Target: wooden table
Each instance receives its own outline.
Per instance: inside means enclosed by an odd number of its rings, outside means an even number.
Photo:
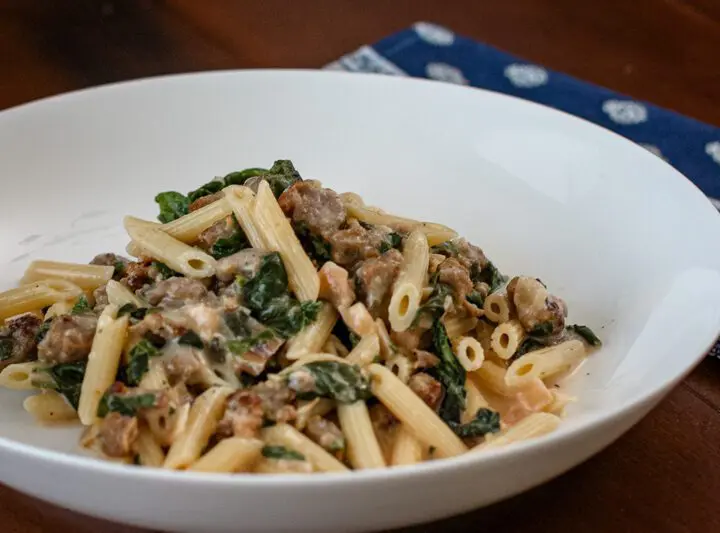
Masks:
[[[104,0],[0,0],[0,108],[79,88],[138,77],[210,69],[266,67],[319,67],[365,43],[371,43],[418,20],[430,20],[550,67],[653,102],[720,126],[720,2],[713,0],[606,0],[599,2],[572,0],[442,0],[265,0],[261,1],[181,0],[174,1]],[[705,360],[655,411],[609,449],[556,480],[513,499],[467,515],[404,531],[588,532],[720,532],[720,360]],[[141,531],[90,519],[38,501],[0,486],[0,530],[9,533],[94,532],[137,533]]]

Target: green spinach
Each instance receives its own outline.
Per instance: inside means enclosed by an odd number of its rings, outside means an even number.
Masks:
[[[150,310],[144,307],[138,308],[135,304],[131,303],[126,303],[118,309],[117,314],[117,318],[127,314],[132,318],[137,320],[141,320],[147,315]]]
[[[116,412],[126,416],[135,416],[140,409],[151,408],[157,406],[157,397],[155,393],[150,393],[127,395],[108,393],[104,394],[99,403],[97,412],[97,416],[103,418],[110,412]]]
[[[43,384],[42,387],[50,388],[63,395],[76,410],[78,407],[82,383],[85,374],[87,361],[79,361],[81,362],[58,364],[42,370],[51,376],[52,384]]]
[[[117,260],[114,263],[113,279],[117,281],[124,277],[127,269],[126,265],[123,261]]]
[[[129,361],[126,370],[126,377],[129,385],[134,386],[138,385],[149,368],[149,362],[150,358],[159,355],[160,351],[147,339],[142,339],[132,347],[129,353]]]
[[[157,218],[160,222],[167,223],[187,214],[190,202],[187,196],[175,191],[168,191],[157,194],[154,201],[160,206],[160,213]]]
[[[524,355],[528,353],[547,346],[545,343],[541,342],[535,338],[527,337],[521,344],[513,355],[508,362],[510,364]]]
[[[266,174],[261,175],[263,180],[267,181],[276,199],[288,188],[294,183],[303,180],[290,160],[277,160]]]
[[[320,266],[332,259],[331,252],[331,244],[321,237],[314,234],[308,229],[306,224],[299,222],[293,224],[293,228],[297,236],[308,256],[316,262]]]
[[[447,257],[456,257],[459,253],[458,247],[455,242],[451,241],[445,241],[445,242],[432,246],[430,250],[431,253],[443,255]]]
[[[305,456],[298,452],[279,445],[265,445],[261,452],[263,456],[270,459],[283,460],[305,460]]]
[[[436,320],[432,330],[434,351],[441,361],[429,372],[445,387],[445,396],[439,410],[440,417],[447,423],[458,423],[465,406],[466,393],[465,388],[465,380],[466,374],[464,369],[460,364],[454,354],[445,328],[440,320]]]
[[[461,438],[475,437],[482,436],[488,433],[494,433],[500,431],[500,417],[499,413],[487,408],[480,408],[477,412],[474,419],[470,422],[466,424],[459,424],[451,422],[449,425],[454,432]]]
[[[250,246],[246,236],[233,216],[233,221],[234,229],[232,234],[228,237],[222,237],[217,239],[210,248],[210,254],[216,259],[220,259],[232,255]]]
[[[227,341],[227,349],[235,355],[242,355],[250,351],[257,346],[265,343],[275,338],[273,331],[268,329],[257,334],[257,335],[243,339],[231,340]]]
[[[182,334],[178,339],[178,344],[187,345],[191,346],[198,349],[203,349],[204,345],[203,341],[197,333],[191,330],[190,330]]]
[[[532,330],[527,334],[532,337],[546,337],[552,334],[553,330],[553,326],[552,322],[543,322],[538,324],[532,328]]]
[[[474,290],[466,296],[466,300],[477,307],[481,309],[483,308],[485,299],[480,291]]]
[[[224,180],[213,180],[192,191],[188,192],[187,197],[190,204],[202,197],[210,195],[218,192],[223,189],[224,185]]]
[[[394,232],[390,232],[385,238],[380,245],[379,252],[382,254],[392,249],[400,249],[402,242],[403,237],[400,233]]]
[[[53,318],[46,320],[41,324],[39,329],[35,337],[36,342],[39,343],[43,340],[50,328],[52,324]]]
[[[567,327],[568,331],[575,333],[592,346],[597,347],[602,345],[602,341],[594,333],[590,328],[584,325],[579,325],[575,324]]]
[[[14,344],[13,339],[8,337],[0,338],[0,361],[4,361],[10,359],[12,355]]]
[[[84,313],[88,312],[92,310],[91,306],[89,304],[87,297],[83,295],[79,297],[77,301],[71,309],[70,314],[75,315]]]
[[[228,174],[223,178],[224,186],[235,185],[243,185],[249,178],[263,175],[268,173],[268,169],[256,168],[249,168],[244,170],[232,172]]]
[[[298,371],[306,371],[311,375],[314,381],[314,389],[309,392],[298,392],[297,398],[310,400],[317,397],[321,397],[333,399],[341,403],[352,403],[367,400],[372,396],[368,379],[364,377],[357,366],[335,361],[315,361],[302,366]],[[289,378],[292,379],[292,372]]]
[[[162,279],[167,279],[173,277],[179,276],[180,274],[176,272],[169,267],[165,264],[161,262],[157,261],[152,261],[152,265],[158,272],[159,277]]]
[[[417,325],[422,318],[426,318],[434,322],[443,316],[446,310],[445,305],[448,297],[452,297],[453,291],[451,286],[439,282],[434,284],[433,292],[418,310],[414,321],[413,325]]]
[[[508,277],[503,275],[495,266],[491,261],[488,261],[484,268],[480,269],[477,263],[472,263],[470,271],[470,276],[473,282],[477,283],[479,282],[486,283],[489,287],[489,293],[493,293],[502,287],[507,282]]]

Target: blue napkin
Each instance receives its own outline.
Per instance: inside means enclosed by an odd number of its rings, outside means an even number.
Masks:
[[[458,35],[444,27],[426,22],[417,22],[413,27],[385,38],[371,46],[364,46],[324,67],[330,69],[429,78],[459,84],[475,86],[515,96],[550,106],[591,121],[630,139],[667,161],[693,181],[710,199],[720,209],[720,129],[662,108],[545,68],[473,40]],[[711,350],[710,355],[720,357],[720,342]]]

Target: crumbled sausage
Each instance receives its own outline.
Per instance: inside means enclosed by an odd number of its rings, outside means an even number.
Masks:
[[[457,258],[460,263],[469,270],[474,263],[480,269],[484,268],[488,262],[484,252],[478,247],[471,244],[463,238],[460,238],[453,241],[458,252]]]
[[[126,457],[131,454],[133,444],[138,436],[138,421],[136,417],[126,416],[116,412],[110,412],[102,421],[100,425],[99,436],[103,452],[110,457]]]
[[[190,213],[204,207],[221,199],[224,197],[223,191],[218,191],[218,192],[198,198],[189,205],[188,210]]]
[[[424,350],[416,349],[413,351],[415,358],[414,369],[425,369],[434,367],[439,364],[440,360],[437,356],[430,352]]]
[[[111,253],[106,253],[95,256],[89,263],[93,265],[109,266],[113,266],[115,270],[114,271],[113,279],[119,279],[123,277],[130,262],[128,258]]]
[[[320,297],[328,301],[338,309],[343,309],[348,307],[355,301],[355,294],[348,279],[349,277],[347,270],[328,260],[321,268],[318,274],[320,282]]]
[[[451,287],[455,296],[455,302],[464,308],[467,312],[473,316],[477,316],[480,312],[478,308],[467,300],[467,296],[473,291],[474,285],[470,277],[469,271],[458,259],[452,258],[448,258],[438,266],[438,281]]]
[[[370,312],[376,312],[389,295],[391,289],[403,260],[402,254],[397,249],[390,249],[379,257],[362,262],[355,272],[355,278],[359,298],[363,301]]]
[[[527,332],[539,335],[559,335],[564,329],[567,310],[565,303],[559,298],[549,294],[546,288],[539,280],[528,277],[515,277],[508,285],[506,289],[508,295],[515,307],[519,320]]]
[[[381,247],[392,230],[384,226],[363,226],[358,221],[354,220],[349,223],[347,228],[339,230],[329,235],[327,239],[331,246],[331,253],[333,261],[344,267],[351,267],[362,260],[379,256]]]
[[[395,345],[408,351],[414,351],[420,346],[422,338],[423,331],[418,328],[411,328],[401,332],[392,331],[391,335],[391,339]]]
[[[54,318],[50,327],[42,341],[38,345],[38,357],[40,361],[52,364],[67,363],[81,360],[87,357],[90,352],[97,324],[97,316],[86,314],[80,315],[62,315]]]
[[[256,248],[248,248],[231,255],[218,260],[216,268],[216,275],[219,281],[226,283],[233,281],[236,276],[240,275],[247,279],[253,278],[259,270],[262,260],[269,252],[264,251]]]
[[[218,424],[216,433],[218,437],[225,438],[232,436],[250,438],[256,438],[258,435],[263,423],[263,412],[262,399],[256,393],[246,390],[242,390],[234,393],[227,398],[225,412],[223,417]]]
[[[320,446],[331,453],[335,453],[343,451],[345,447],[345,440],[342,432],[335,423],[317,415],[315,415],[308,420],[306,428],[307,435]]]
[[[121,280],[127,287],[133,291],[136,291],[141,289],[154,281],[155,274],[155,270],[150,259],[143,259],[135,262],[130,262],[125,266],[124,275]]]
[[[263,412],[266,419],[280,423],[287,422],[294,420],[297,415],[295,407],[292,404],[295,398],[295,394],[284,381],[271,379],[260,383],[252,387],[252,391],[260,397]]]
[[[185,383],[197,374],[202,368],[202,364],[196,355],[194,349],[190,345],[172,345],[172,350],[168,351],[163,364],[170,383],[174,384],[181,383]]]
[[[419,372],[411,376],[407,386],[426,403],[430,407],[435,411],[440,405],[444,393],[442,385],[434,378],[428,374],[423,372]]]
[[[159,281],[155,286],[146,291],[145,296],[148,302],[153,306],[170,307],[180,307],[190,303],[198,302],[204,299],[207,295],[208,291],[204,284],[198,280],[182,277],[172,277],[167,279]]]
[[[303,224],[311,233],[325,237],[338,230],[345,221],[346,217],[346,211],[343,203],[339,195],[330,189],[321,188],[318,184],[308,181],[303,181],[295,183],[283,192],[278,201],[281,208],[294,224]]]
[[[128,345],[133,346],[143,338],[150,336],[162,338],[166,341],[178,337],[190,329],[191,323],[189,317],[174,314],[168,315],[161,313],[148,313],[141,321],[134,325],[131,325],[128,332]]]
[[[231,215],[216,222],[199,234],[196,245],[208,252],[219,239],[227,239],[233,237],[238,230],[238,227],[233,216]]]
[[[28,360],[35,352],[37,346],[37,342],[36,338],[42,323],[41,319],[32,313],[25,313],[6,320],[5,325],[0,331],[0,340],[3,348],[0,359],[0,370],[10,364],[17,363]]]
[[[95,302],[94,311],[100,313],[109,303],[107,292],[107,285],[103,285],[96,288],[93,292],[93,298]]]

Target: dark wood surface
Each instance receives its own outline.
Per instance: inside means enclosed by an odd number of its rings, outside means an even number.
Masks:
[[[231,68],[276,67],[319,67],[364,43],[371,43],[418,20],[434,21],[528,59],[720,126],[720,2],[716,0],[605,0],[597,3],[574,0],[443,0],[262,0],[179,0],[175,1],[127,0],[0,0],[0,109],[66,91],[132,78],[178,72]],[[720,360],[706,360],[648,417],[606,451],[550,483],[502,503],[453,519],[405,530],[409,532],[431,531],[572,532],[720,532]],[[140,530],[98,521],[51,506],[0,486],[0,530],[9,533],[91,532],[136,533]]]

